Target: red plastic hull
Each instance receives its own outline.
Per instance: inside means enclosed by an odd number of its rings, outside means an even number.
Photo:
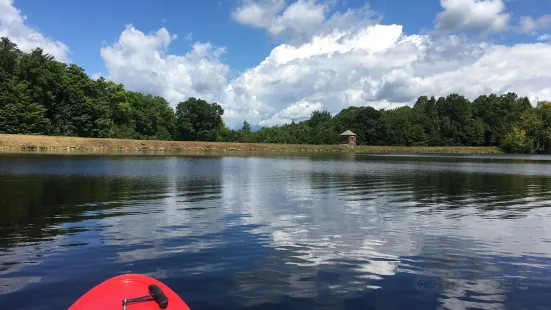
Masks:
[[[167,310],[190,310],[186,303],[173,291],[167,286],[161,282],[153,278],[139,274],[127,274],[114,277],[103,282],[93,288],[77,300],[68,310],[81,310],[88,309],[92,310],[101,309],[101,310],[122,309],[122,300],[126,298],[133,298],[148,295],[148,286],[154,284],[161,288],[168,299],[168,305]],[[154,300],[141,303],[135,303],[127,305],[127,310],[156,310],[160,309],[158,304]]]

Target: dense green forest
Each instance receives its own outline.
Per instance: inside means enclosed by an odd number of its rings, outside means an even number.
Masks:
[[[240,130],[232,130],[226,127],[222,118],[224,111],[221,105],[194,98],[179,103],[174,111],[164,98],[125,90],[123,85],[100,78],[94,81],[80,67],[59,62],[39,48],[24,54],[7,37],[0,40],[0,133],[54,135],[89,137],[142,139],[280,143],[307,144],[338,144],[338,134],[348,129],[357,133],[358,144],[406,146],[501,146],[505,152],[522,153],[551,153],[551,102],[539,102],[534,108],[529,100],[514,93],[482,95],[472,102],[457,93],[438,98],[421,96],[412,107],[406,106],[389,110],[377,110],[371,107],[350,107],[333,116],[327,111],[315,111],[307,121],[260,129],[254,132],[246,121]]]

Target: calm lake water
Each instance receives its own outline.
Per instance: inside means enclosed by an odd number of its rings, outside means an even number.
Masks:
[[[85,292],[103,280],[124,273],[142,273],[158,278],[174,289],[194,309],[551,309],[551,157],[475,156],[371,156],[348,154],[308,156],[74,156],[29,155],[0,155],[0,309],[63,309],[69,306]]]

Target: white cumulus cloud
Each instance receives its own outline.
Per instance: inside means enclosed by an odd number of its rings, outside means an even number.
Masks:
[[[69,62],[70,61],[68,56],[69,48],[63,43],[44,36],[43,34],[25,24],[26,16],[22,15],[20,10],[14,7],[13,0],[0,0],[0,37],[8,37],[10,40],[18,45],[19,49],[25,52],[29,52],[38,47],[42,48],[47,53],[51,55],[57,60],[65,62]]]
[[[274,17],[285,8],[285,0],[264,0],[262,1],[246,1],[232,13],[233,18],[243,24],[260,28],[268,28],[273,21]]]
[[[549,15],[545,15],[535,18],[529,16],[525,16],[521,17],[520,22],[520,28],[522,32],[529,33],[536,31],[536,30],[548,28],[551,26],[551,14]]]
[[[233,19],[242,24],[266,30],[271,38],[287,40],[292,43],[304,43],[311,39],[313,35],[325,32],[330,32],[336,29],[348,28],[359,23],[373,22],[370,18],[376,19],[375,13],[369,10],[367,3],[364,7],[357,9],[350,9],[345,12],[335,12],[329,14],[335,2],[330,1],[306,0],[298,0],[287,5],[284,0],[244,0],[241,5],[232,12]]]
[[[314,34],[319,26],[325,21],[325,17],[328,6],[313,0],[299,0],[286,7],[284,0],[265,0],[261,1],[246,1],[232,13],[233,18],[240,23],[258,28],[265,28],[272,38],[286,38],[301,41],[306,40]]]
[[[334,113],[351,105],[360,106],[370,105],[376,108],[387,108],[413,103],[419,95],[445,95],[455,92],[462,94],[472,99],[481,94],[515,91],[535,101],[551,97],[551,91],[548,87],[551,82],[551,45],[539,43],[508,46],[485,43],[476,43],[464,38],[452,36],[437,39],[426,35],[405,35],[400,25],[374,25],[315,37],[309,42],[300,46],[280,45],[260,64],[231,81],[226,93],[225,107],[238,112],[231,115],[237,124],[245,115],[251,121],[266,125],[286,122],[290,119],[284,114],[289,107],[300,107],[300,102],[314,102]],[[304,108],[305,118],[310,110]]]
[[[129,25],[123,32],[118,42],[103,48],[101,52],[112,79],[124,83],[130,89],[149,92],[163,96],[173,105],[191,96],[196,96],[221,103],[225,111],[224,118],[227,124],[235,128],[240,126],[244,120],[263,126],[269,126],[306,119],[313,110],[326,109],[334,114],[350,106],[372,106],[376,108],[388,108],[411,104],[421,95],[444,96],[455,92],[466,96],[471,100],[482,94],[513,91],[534,101],[551,99],[551,44],[541,43],[504,45],[474,41],[466,37],[454,35],[441,36],[405,34],[401,25],[374,24],[370,14],[363,8],[325,16],[323,23],[316,32],[302,38],[302,42],[292,41],[275,47],[262,62],[230,79],[228,66],[219,59],[225,49],[206,43],[195,43],[192,50],[180,56],[168,52],[168,46],[176,37],[163,28],[154,33],[146,34]],[[274,6],[268,15],[282,16],[293,4],[282,8],[277,0],[264,0]],[[250,24],[260,25],[264,20],[253,18],[254,14],[246,15]],[[335,25],[330,32],[328,25]],[[305,1],[299,3],[319,4]],[[260,3],[249,1],[249,5]],[[260,6],[252,12],[261,10]]]
[[[539,35],[537,38],[538,41],[550,41],[551,39],[551,34],[546,33],[546,34]]]
[[[510,14],[505,12],[505,6],[502,0],[440,0],[441,5],[444,10],[436,15],[435,22],[435,29],[441,32],[468,31],[477,34],[482,34],[490,32],[497,32],[507,30],[510,18]]]
[[[154,33],[146,34],[136,29],[131,25],[127,25],[117,43],[101,48],[101,55],[109,72],[109,78],[115,81],[124,83],[127,88],[146,92],[162,96],[172,103],[182,101],[191,96],[201,97],[207,100],[213,100],[219,97],[222,90],[227,83],[226,78],[230,68],[220,61],[220,56],[225,52],[225,48],[216,47],[209,43],[194,43],[191,50],[182,56],[168,54],[167,49],[172,40],[176,39],[176,35],[171,35],[164,27]]]
[[[278,112],[269,119],[260,121],[259,125],[264,126],[270,126],[279,125],[283,123],[290,123],[297,119],[301,119],[308,118],[312,112],[322,110],[323,106],[320,102],[310,102],[303,100],[299,102],[291,105]]]

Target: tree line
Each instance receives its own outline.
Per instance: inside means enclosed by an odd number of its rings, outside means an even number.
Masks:
[[[164,98],[127,90],[120,84],[100,78],[96,80],[90,78],[80,66],[59,62],[38,47],[28,54],[20,51],[15,43],[4,37],[0,41],[0,133],[52,135],[109,138],[272,143],[313,144],[337,144],[341,132],[352,129],[357,135],[358,144],[405,146],[500,146],[505,152],[518,153],[551,153],[551,102],[538,102],[534,108],[529,100],[514,93],[482,95],[471,102],[463,96],[455,94],[440,98],[421,96],[412,107],[406,106],[388,110],[377,110],[371,107],[350,107],[335,115],[325,111],[314,111],[309,119],[280,126],[266,127],[253,132],[246,120],[240,130],[233,130],[226,127],[222,118],[224,111],[220,105],[197,98],[189,98],[172,109]]]
[[[377,110],[371,107],[350,107],[333,116],[326,111],[315,111],[307,121],[268,128],[263,128],[256,132],[247,134],[248,141],[255,142],[313,144],[329,144],[338,143],[338,134],[348,129],[356,133],[358,144],[404,146],[497,146],[510,153],[551,153],[551,102],[539,102],[534,108],[526,97],[520,97],[514,93],[509,93],[498,96],[494,94],[480,96],[471,102],[466,98],[457,94],[453,94],[440,98],[420,96],[412,107],[406,106],[388,110]]]

